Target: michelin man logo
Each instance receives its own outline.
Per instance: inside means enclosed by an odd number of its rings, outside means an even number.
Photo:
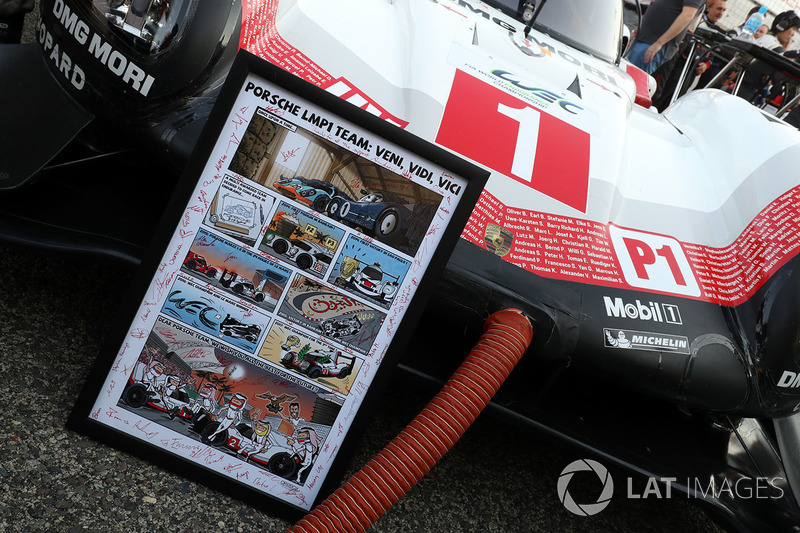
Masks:
[[[562,471],[558,480],[557,487],[558,496],[565,508],[574,514],[582,516],[592,516],[602,511],[610,502],[613,492],[613,480],[607,469],[602,465],[596,461],[588,459],[583,459],[572,462]],[[571,496],[567,489],[570,482],[574,474],[581,471],[593,471],[604,485],[596,503],[580,504],[575,502]]]

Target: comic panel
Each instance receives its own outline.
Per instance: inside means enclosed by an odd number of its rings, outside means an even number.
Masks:
[[[311,336],[287,324],[274,322],[257,356],[277,365],[282,365],[293,372],[311,379],[335,392],[348,395],[361,367],[363,360]]]
[[[258,340],[266,329],[268,318],[223,295],[194,281],[178,276],[162,308],[162,313],[179,320],[206,333],[217,337],[251,354],[255,352]]]
[[[295,266],[308,274],[321,278],[327,273],[337,248],[342,241],[345,232],[334,225],[293,206],[285,202],[280,202],[275,215],[267,227],[259,245],[259,250],[274,256]]]
[[[287,284],[292,271],[279,264],[247,250],[200,228],[181,266],[181,270],[216,288],[230,293],[268,312],[273,312],[280,297]]]
[[[367,354],[375,341],[386,315],[347,295],[307,277],[298,275],[293,281],[279,310],[278,315],[363,354]]]
[[[194,441],[211,446],[246,462],[258,464],[273,475],[303,485],[320,451],[343,404],[340,398],[312,384],[304,383],[279,369],[274,370],[266,364],[241,358],[229,347],[160,315],[140,354],[117,404],[120,408],[133,412],[152,423],[165,427]]]
[[[212,202],[204,220],[204,224],[217,230],[250,247],[254,246],[256,241],[265,222],[265,218],[274,204],[274,198],[265,192],[254,186],[249,182],[226,175],[223,180]]]
[[[329,279],[336,286],[350,293],[358,296],[387,309],[391,306],[398,289],[410,266],[409,261],[352,234],[347,239],[333,268]]]
[[[298,127],[260,107],[255,113],[233,158],[230,169],[285,196],[335,221],[351,227],[409,256],[415,255],[442,200],[442,195],[412,181],[411,177],[432,180],[431,172],[380,146],[375,147],[375,159],[371,160],[331,141]],[[330,124],[325,118],[303,116],[306,120],[319,127],[325,127]]]

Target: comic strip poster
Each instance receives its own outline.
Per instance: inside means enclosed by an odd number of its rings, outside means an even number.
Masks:
[[[398,292],[398,288],[409,270],[410,262],[391,251],[362,239],[352,234],[345,244],[333,269],[331,276],[334,284],[350,294],[366,300],[373,304],[388,309],[391,305]]]
[[[238,180],[230,176],[225,176],[212,202],[204,221],[206,225],[248,245],[252,246],[255,242],[265,221],[265,213],[269,212],[273,203],[274,199],[261,190],[242,180]]]
[[[264,332],[269,319],[266,315],[255,313],[249,308],[221,293],[187,278],[177,277],[162,309],[163,314],[177,319],[207,334],[215,336],[249,353],[254,353],[258,341]]]
[[[345,395],[349,394],[355,377],[360,371],[363,359],[346,350],[332,344],[288,324],[276,322],[272,327],[257,356],[273,363],[281,365],[298,375],[314,381],[334,392]]]
[[[313,468],[315,458],[313,451],[306,457],[305,441],[317,447],[325,441],[342,403],[342,399],[322,388],[300,382],[282,372],[273,372],[267,365],[259,366],[239,357],[234,350],[167,318],[159,317],[134,365],[117,403],[117,408],[132,412],[148,422],[140,425],[141,431],[155,430],[157,426],[169,429],[185,438],[169,440],[165,445],[187,447],[200,452],[209,445],[215,450],[214,460],[220,460],[223,454],[249,464],[258,465],[276,476],[302,485]]]
[[[294,266],[306,273],[321,278],[326,275],[334,255],[342,241],[345,231],[299,207],[293,206],[286,202],[281,202],[263,234],[258,249]]]
[[[272,312],[275,308],[278,300],[286,287],[292,271],[288,268],[235,244],[227,239],[200,228],[181,266],[181,271],[190,275],[220,290],[240,298],[249,305],[253,305],[266,312]]]
[[[201,467],[205,479],[209,474],[295,510],[307,511],[320,500],[343,445],[352,440],[360,408],[393,345],[399,346],[404,320],[422,313],[413,307],[423,278],[441,272],[489,174],[449,153],[381,123],[328,94],[245,54],[229,76],[225,94],[183,182],[184,202],[172,215],[176,224],[153,244],[152,264],[158,264],[119,323],[119,345],[100,359],[108,370],[88,386],[75,412],[85,406],[85,430],[146,444],[147,456],[168,466],[178,461]]]
[[[307,329],[359,352],[365,355],[373,345],[387,314],[375,309],[336,289],[327,286],[313,279],[298,274],[294,279],[278,312],[278,316],[301,325]]]

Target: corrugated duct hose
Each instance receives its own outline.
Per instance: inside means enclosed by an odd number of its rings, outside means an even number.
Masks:
[[[376,456],[330,496],[289,529],[287,533],[363,532],[375,522],[435,465],[463,434],[486,406],[528,348],[533,338],[533,328],[528,318],[520,310],[509,309],[493,313],[484,324],[484,331],[478,342],[442,389],[409,425]]]

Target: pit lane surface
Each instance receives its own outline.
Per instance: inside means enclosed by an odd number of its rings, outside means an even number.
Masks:
[[[291,525],[265,509],[258,509],[203,484],[185,478],[66,429],[64,425],[112,319],[122,288],[131,283],[132,268],[86,256],[74,258],[56,254],[0,246],[0,377],[0,405],[4,406],[3,430],[0,434],[0,531],[257,531],[283,532]],[[618,532],[720,531],[700,509],[678,494],[671,499],[627,499],[626,472],[610,470],[616,485],[609,507],[593,517],[571,515],[559,501],[556,488],[561,469],[581,456],[536,433],[515,426],[486,413],[477,422],[433,470],[369,530],[375,532]],[[351,467],[363,465],[403,428],[436,392],[400,376],[393,381],[373,421],[368,425]],[[594,503],[603,487],[591,473],[577,473],[568,489],[578,503]]]
[[[205,485],[187,479],[64,428],[65,423],[113,317],[119,297],[132,279],[133,271],[127,266],[90,257],[73,257],[0,246],[0,377],[0,405],[4,406],[3,430],[0,434],[0,531],[240,531],[282,532],[292,525],[263,509],[255,508]],[[560,503],[556,487],[562,469],[580,457],[556,442],[487,415],[482,415],[451,452],[369,531],[377,533],[414,532],[619,532],[720,531],[703,512],[684,497],[635,499],[626,498],[626,472],[610,470],[616,486],[608,508],[590,518],[573,515]],[[348,473],[369,460],[417,414],[435,392],[399,375],[392,383],[373,421],[368,425]],[[580,503],[594,502],[602,490],[595,475],[578,473],[568,487],[571,495]],[[26,16],[26,41],[32,41],[36,10]]]

